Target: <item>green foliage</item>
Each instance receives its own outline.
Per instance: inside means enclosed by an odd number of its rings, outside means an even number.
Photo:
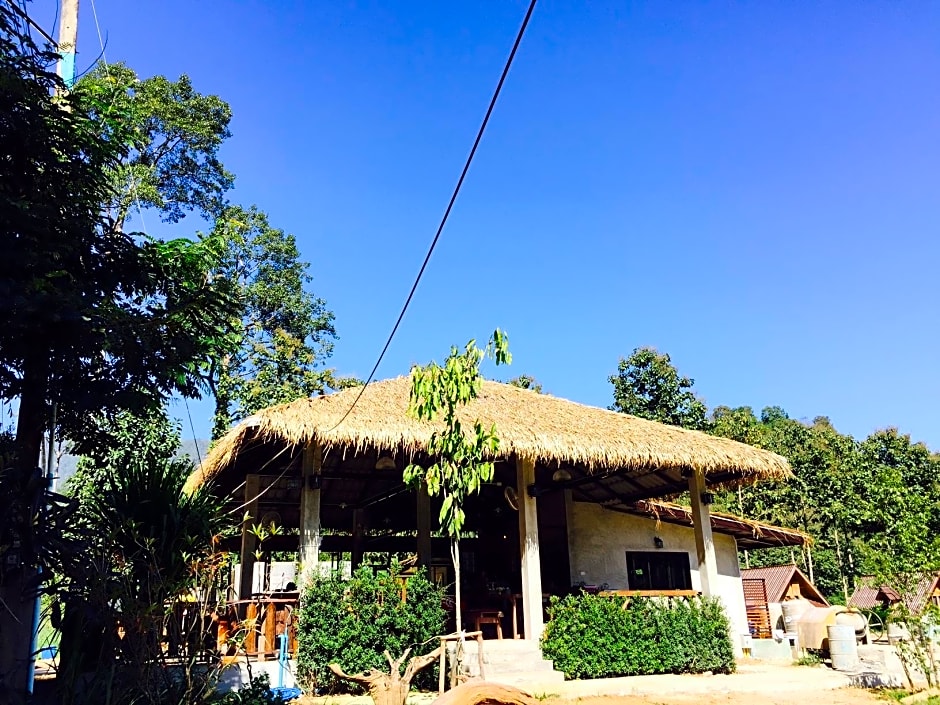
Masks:
[[[543,653],[570,679],[596,678],[665,673],[733,672],[736,667],[729,634],[729,623],[719,600],[706,598],[681,599],[647,598],[632,598],[626,609],[619,599],[584,594],[552,599],[542,642]]]
[[[177,222],[192,210],[204,217],[214,217],[224,206],[224,193],[232,187],[234,177],[222,165],[217,151],[229,136],[230,106],[218,97],[197,93],[185,74],[174,82],[160,75],[141,80],[132,69],[122,64],[100,65],[76,84],[81,105],[92,118],[98,121],[106,138],[111,142],[125,146],[126,155],[107,172],[114,192],[107,204],[109,214],[120,230],[135,200],[145,209],[156,209],[166,222]]]
[[[693,394],[691,379],[680,377],[667,355],[643,347],[621,362],[618,376],[610,378],[614,385],[614,409],[677,425],[694,428],[778,453],[788,460],[793,471],[793,479],[717,492],[715,509],[766,522],[799,529],[812,537],[812,544],[799,548],[778,548],[748,551],[741,561],[753,567],[797,562],[829,600],[845,604],[861,575],[881,575],[890,585],[940,568],[940,457],[894,429],[877,431],[861,442],[836,430],[826,416],[818,416],[809,423],[791,418],[780,406],[765,406],[759,416],[749,407],[717,406],[705,420],[703,403]]]
[[[522,374],[507,380],[507,384],[524,389],[528,389],[542,394],[542,385],[533,376]]]
[[[266,215],[255,207],[227,206],[215,221],[213,234],[225,242],[225,255],[214,276],[233,283],[241,295],[243,306],[237,319],[238,347],[232,354],[219,361],[213,370],[212,383],[216,404],[213,437],[221,436],[236,418],[242,418],[268,406],[314,395],[344,383],[335,379],[331,370],[321,368],[331,354],[334,337],[333,314],[322,300],[305,289],[312,279],[308,272],[309,265],[301,260],[294,236],[270,226]]]
[[[443,430],[434,430],[425,450],[435,462],[425,468],[413,463],[404,469],[404,481],[413,487],[424,483],[430,496],[443,495],[439,518],[441,527],[451,538],[451,556],[455,571],[455,617],[457,632],[462,630],[461,603],[461,579],[459,542],[465,519],[464,505],[468,496],[479,492],[483,483],[491,481],[494,473],[493,459],[500,448],[495,424],[486,430],[479,420],[474,420],[471,432],[465,432],[457,411],[478,396],[483,380],[479,366],[485,357],[494,358],[496,365],[511,364],[507,336],[497,328],[484,349],[477,348],[475,340],[469,341],[462,353],[454,345],[443,367],[433,362],[424,367],[414,366],[411,371],[412,386],[407,414],[419,420],[432,422],[442,416]]]
[[[443,590],[432,583],[421,573],[405,578],[394,565],[392,570],[373,575],[369,568],[360,568],[348,582],[337,575],[313,578],[304,588],[299,616],[298,637],[297,677],[307,692],[330,692],[350,685],[336,679],[328,669],[329,663],[339,663],[347,673],[373,669],[384,670],[388,666],[383,654],[386,649],[397,657],[410,647],[413,655],[421,655],[437,647],[434,637],[443,633],[446,618],[442,606]],[[428,686],[434,682],[432,668],[417,675],[417,683]]]
[[[0,10],[0,138],[9,147],[0,161],[0,310],[0,399],[18,399],[15,462],[3,469],[0,500],[4,521],[0,558],[6,569],[0,576],[0,599],[7,607],[0,618],[0,630],[8,647],[0,651],[0,669],[16,691],[21,687],[29,637],[29,610],[36,564],[44,563],[43,579],[53,576],[63,553],[43,549],[37,532],[50,500],[35,469],[44,430],[49,427],[54,407],[60,437],[78,444],[88,441],[92,418],[129,408],[137,411],[157,407],[169,394],[196,395],[203,389],[204,364],[226,349],[234,302],[227,283],[208,276],[221,255],[218,240],[166,242],[127,234],[106,212],[114,197],[112,174],[128,156],[130,147],[122,134],[111,138],[100,131],[129,123],[134,116],[118,103],[101,119],[88,108],[82,88],[66,94],[64,85],[49,69],[56,55],[38,51],[5,4]]]
[[[66,492],[86,507],[100,496],[111,475],[119,474],[132,463],[142,463],[148,466],[157,464],[162,465],[172,462],[180,449],[181,425],[169,419],[164,408],[136,413],[121,410],[110,419],[100,417],[93,420],[95,444],[86,450],[87,454],[79,459],[75,473],[70,477],[66,486]]]
[[[284,705],[286,701],[279,694],[272,691],[268,674],[262,674],[251,679],[250,683],[236,690],[218,695],[210,700],[208,705]]]
[[[614,387],[614,403],[610,408],[616,411],[686,428],[702,429],[706,422],[706,404],[691,390],[695,380],[679,375],[668,354],[661,354],[651,347],[636,348],[629,357],[619,361],[617,374],[608,378]]]
[[[508,351],[508,337],[497,328],[485,349],[478,348],[474,339],[468,342],[462,353],[454,346],[443,367],[433,362],[424,367],[414,366],[411,372],[412,385],[408,413],[418,420],[433,421],[441,414],[444,430],[434,430],[427,446],[427,454],[437,461],[426,468],[413,464],[404,469],[404,480],[412,485],[424,480],[431,496],[442,494],[444,498],[439,518],[442,526],[450,537],[459,539],[465,518],[464,503],[468,495],[478,492],[483,482],[489,482],[493,476],[492,459],[500,447],[495,424],[486,430],[479,421],[475,421],[470,434],[466,434],[458,417],[459,409],[478,396],[483,380],[479,367],[484,357],[493,357],[498,365],[511,363],[511,355]]]
[[[99,67],[77,84],[85,110],[98,121],[108,142],[123,147],[123,156],[106,170],[112,190],[105,209],[115,229],[120,231],[133,205],[158,210],[164,221],[177,222],[192,212],[214,223],[209,240],[218,244],[219,259],[209,273],[209,280],[233,288],[241,303],[228,320],[233,332],[226,353],[213,357],[207,380],[216,402],[213,437],[221,436],[236,418],[245,417],[264,407],[345,386],[346,382],[321,366],[332,352],[333,316],[323,301],[304,290],[311,280],[307,263],[300,260],[294,236],[271,227],[265,214],[256,207],[246,208],[226,203],[225,196],[235,177],[224,168],[219,156],[220,147],[229,136],[230,106],[218,97],[197,92],[185,74],[175,82],[161,76],[141,80],[129,67],[119,64]]]
[[[200,617],[217,610],[228,557],[217,550],[219,540],[233,525],[208,487],[188,494],[182,488],[193,467],[190,459],[177,457],[179,430],[162,415],[153,413],[140,418],[124,412],[112,424],[98,420],[109,440],[80,462],[80,468],[70,488],[80,499],[79,509],[64,537],[80,549],[75,560],[61,566],[53,594],[62,629],[62,660],[57,679],[66,702],[84,703],[78,694],[108,691],[113,702],[194,703],[204,701],[213,691],[222,665],[218,655],[206,659],[206,625]],[[170,660],[176,671],[166,670]]]
[[[807,653],[794,661],[794,665],[799,666],[808,666],[813,667],[821,665],[823,662],[819,655],[815,653]]]

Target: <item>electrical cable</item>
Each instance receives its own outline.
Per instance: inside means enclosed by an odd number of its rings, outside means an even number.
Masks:
[[[365,383],[361,386],[358,394],[349,408],[342,417],[327,433],[331,432],[340,426],[348,417],[360,400],[366,389],[372,381],[404,317],[441,235],[465,179],[503,86],[536,4],[537,0],[531,0],[516,38],[473,144],[434,237],[399,315]]]
[[[7,4],[20,18],[31,26],[56,49],[58,49],[58,43],[39,25],[27,14],[27,12],[16,5],[15,0],[7,0]]]
[[[202,459],[194,426],[188,403],[188,399],[184,398],[184,402],[193,438],[195,451],[199,462],[199,468],[201,472],[203,468]]]
[[[55,35],[58,25],[59,18],[61,11],[61,0],[56,0],[56,6],[55,13],[50,34]]]

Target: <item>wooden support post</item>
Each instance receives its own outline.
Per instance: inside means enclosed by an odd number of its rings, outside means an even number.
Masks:
[[[353,572],[361,565],[363,557],[363,540],[364,532],[365,510],[357,508],[353,510],[352,544],[351,557],[351,568]]]
[[[264,646],[263,651],[264,657],[271,655],[277,655],[276,634],[276,608],[274,602],[269,602],[265,605],[264,614]]]
[[[303,485],[301,491],[299,556],[302,574],[319,571],[319,551],[321,538],[320,529],[322,449],[316,441],[310,441],[304,449],[302,461],[303,465]]]
[[[258,522],[258,496],[260,492],[260,477],[256,474],[248,474],[246,477],[244,494],[245,516],[242,526],[242,531],[240,557],[240,575],[238,595],[238,599],[250,599],[253,589],[253,579],[257,538],[251,531],[252,524]]]
[[[430,499],[426,483],[422,482],[417,491],[417,564],[424,567],[430,566],[432,559],[431,532],[431,516]]]
[[[702,470],[694,470],[689,478],[689,488],[693,519],[693,525],[702,595],[708,597],[716,595],[718,590],[718,580],[717,563],[712,531],[709,506],[703,502],[702,496],[706,491],[705,477]]]
[[[538,527],[536,498],[529,496],[527,487],[535,482],[535,460],[517,458],[517,491],[519,506],[518,514],[521,562],[524,636],[526,640],[539,642],[543,629],[543,612]]]
[[[442,636],[440,640],[439,673],[439,695],[443,695],[445,688],[445,681],[447,656],[446,649],[446,641]]]
[[[258,648],[257,644],[259,629],[259,614],[258,603],[254,602],[250,602],[247,606],[246,613],[246,620],[248,628],[245,634],[244,645],[245,651],[247,655],[257,655]]]

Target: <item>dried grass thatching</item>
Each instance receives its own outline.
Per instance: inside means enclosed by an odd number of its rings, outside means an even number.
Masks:
[[[583,467],[592,472],[624,470],[670,469],[700,469],[707,475],[732,473],[747,481],[790,477],[789,463],[781,456],[734,441],[589,406],[494,381],[484,381],[479,397],[461,410],[460,417],[467,427],[477,418],[487,426],[495,422],[501,445],[500,456],[528,458],[546,464],[569,464]],[[187,482],[189,490],[212,478],[231,464],[248,441],[280,441],[299,446],[315,440],[325,448],[344,447],[347,454],[371,450],[398,452],[413,455],[422,452],[436,426],[416,421],[407,415],[411,385],[407,376],[370,384],[351,413],[339,424],[361,389],[357,387],[326,396],[303,399],[265,409],[233,428],[213,447],[201,468]]]

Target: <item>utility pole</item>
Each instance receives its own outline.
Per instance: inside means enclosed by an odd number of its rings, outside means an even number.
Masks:
[[[76,57],[77,35],[79,0],[61,0],[61,6],[59,22],[58,49],[60,57],[57,67],[57,72],[70,90],[73,86],[76,76]]]

